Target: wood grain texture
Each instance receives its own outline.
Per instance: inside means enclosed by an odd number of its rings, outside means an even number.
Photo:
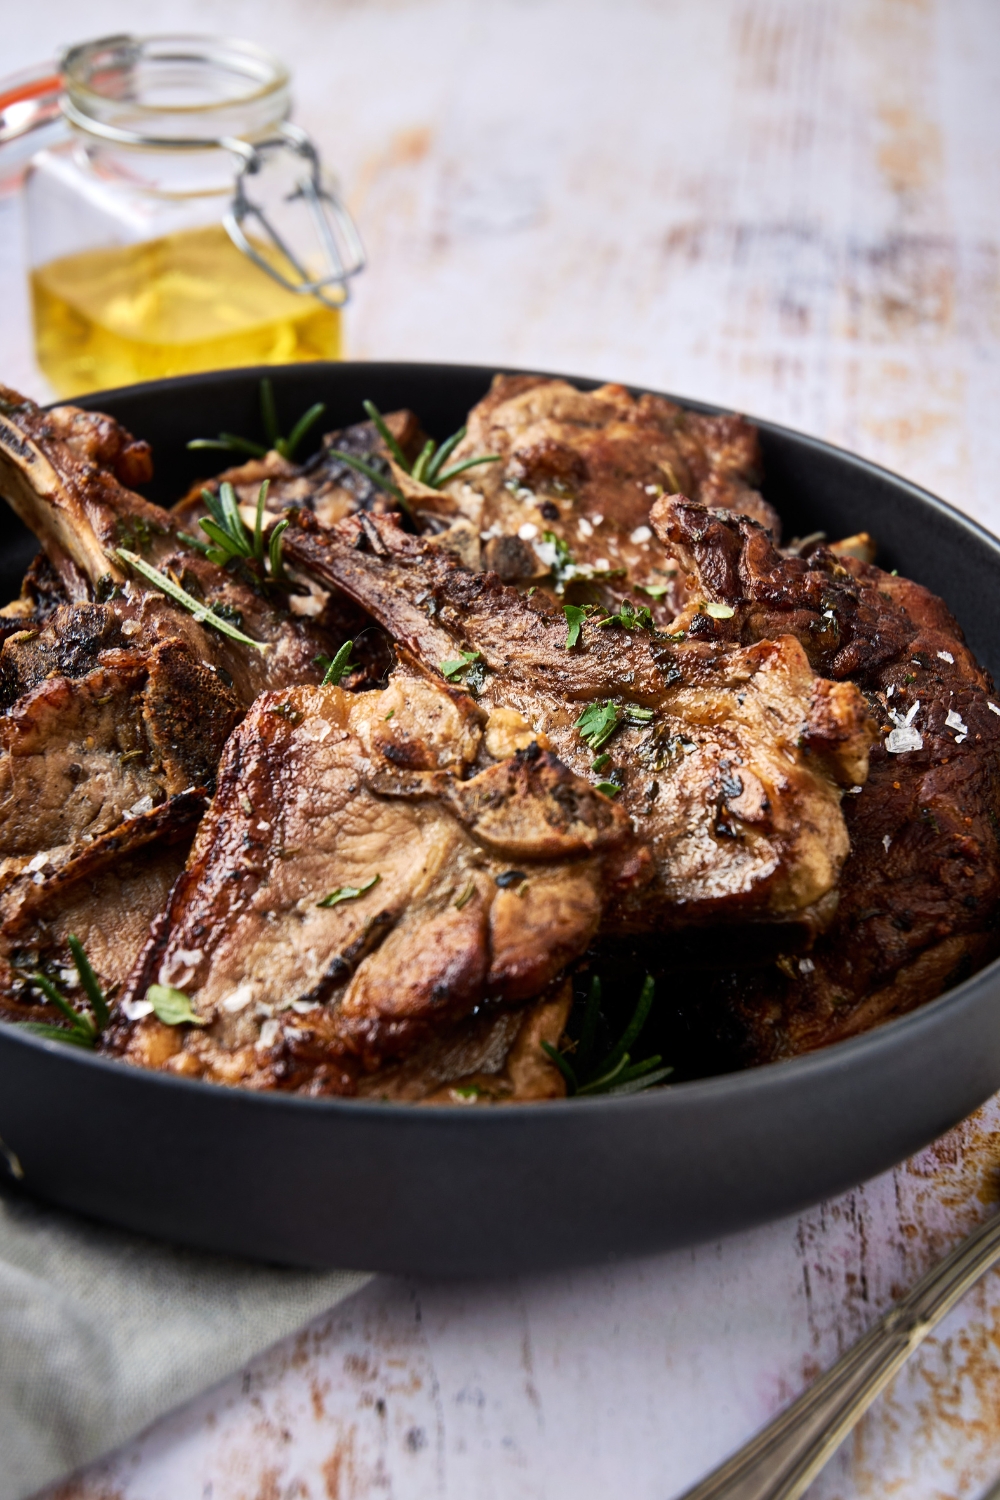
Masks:
[[[299,113],[338,168],[372,256],[347,318],[350,353],[362,357],[464,360],[565,369],[699,396],[817,433],[913,477],[995,529],[1000,529],[1000,130],[1000,12],[991,0],[287,0],[280,8],[262,0],[135,0],[126,22],[136,29],[232,30],[279,50],[296,69]],[[570,1275],[474,1287],[377,1281],[357,1298],[58,1493],[67,1500],[169,1500],[188,1494],[222,1500],[422,1499],[544,1500],[674,1496],[741,1442],[823,1367],[994,1202],[1000,1165],[1000,1104],[994,1101],[927,1152],[856,1192],[793,1219],[692,1251]],[[992,1277],[959,1308],[882,1399],[813,1490],[823,1500],[971,1500],[1000,1468],[1000,1278]],[[84,22],[67,0],[5,16],[5,53],[11,69],[33,62],[60,41],[121,28],[119,0],[93,0]],[[30,364],[14,204],[0,207],[4,376],[45,393]]]

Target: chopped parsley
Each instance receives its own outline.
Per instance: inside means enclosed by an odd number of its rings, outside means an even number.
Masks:
[[[441,662],[440,669],[444,677],[449,681],[454,681],[474,663],[481,659],[481,653],[477,651],[471,652],[462,652],[459,659]]]

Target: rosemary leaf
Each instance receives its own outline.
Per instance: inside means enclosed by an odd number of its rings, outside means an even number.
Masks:
[[[291,461],[298,446],[326,410],[325,403],[317,402],[312,405],[298,420],[293,427],[287,439],[279,439],[275,446],[281,456]]]
[[[627,1057],[629,1049],[637,1039],[647,1019],[655,994],[655,981],[647,974],[633,1015],[626,1029],[618,1043],[601,1065],[606,1069],[615,1068],[622,1058]]]
[[[269,545],[269,558],[271,578],[275,581],[280,581],[285,577],[284,570],[282,548],[282,538],[290,523],[287,519],[283,519],[275,525],[270,534]]]
[[[414,480],[418,482],[424,482],[427,467],[434,455],[435,447],[433,440],[429,439],[414,463],[411,473]]]
[[[353,647],[353,640],[347,640],[339,649],[334,657],[330,662],[323,677],[321,685],[339,685],[344,675],[355,667],[350,661],[350,654]]]
[[[129,550],[118,548],[116,553],[126,564],[169,597],[189,611],[197,622],[208,625],[225,635],[264,654],[271,649],[270,644],[255,641],[220,616],[213,613],[210,606],[196,600],[170,578]]]
[[[106,1000],[80,941],[74,934],[68,936],[68,945],[83,988],[90,1002],[95,1018],[98,1031],[103,1031],[109,1021],[109,1010]]]
[[[410,473],[410,465],[401,447],[389,428],[383,416],[369,399],[362,403],[366,413],[375,426],[393,457],[399,465],[406,473]]]
[[[55,1025],[38,1022],[27,1021],[12,1023],[20,1029],[43,1038],[86,1048],[91,1048],[94,1044],[93,1038],[88,1038],[82,1031],[66,1029]]]
[[[263,520],[267,495],[270,481],[265,479],[260,486],[256,507],[255,522],[252,547],[253,555],[257,561],[263,563]]]
[[[277,420],[277,415],[272,383],[270,378],[261,378],[259,394],[262,423],[270,448],[276,450],[280,437]]]
[[[468,428],[464,425],[442,443],[427,466],[424,476],[424,481],[431,487],[438,487],[438,477],[444,464],[465,436]]]
[[[330,454],[366,477],[386,492],[393,495],[404,507],[408,509],[402,493],[392,479],[382,474],[361,460],[339,449],[331,448]]]
[[[435,487],[439,488],[466,470],[476,466],[500,461],[500,455],[486,455],[465,460],[442,473],[438,476]]]
[[[557,1048],[547,1041],[542,1041],[541,1046],[551,1062],[556,1066],[565,1079],[570,1094],[575,1094],[579,1092],[576,1075],[571,1065],[563,1054],[559,1052]]]
[[[61,1011],[71,1023],[74,1031],[87,1039],[86,1044],[93,1045],[97,1035],[97,1031],[89,1019],[75,1010],[52,982],[39,972],[34,972],[30,976],[33,983],[40,989],[47,999]]]
[[[376,874],[358,887],[344,886],[338,887],[317,903],[318,908],[331,908],[345,901],[358,898],[376,885],[380,880],[380,875]]]

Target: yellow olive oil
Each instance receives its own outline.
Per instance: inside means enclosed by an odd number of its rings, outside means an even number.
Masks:
[[[180,232],[146,243],[84,252],[49,262],[31,273],[37,357],[44,373],[61,396],[209,369],[341,357],[340,313],[315,298],[288,292],[235,247],[221,225]]]

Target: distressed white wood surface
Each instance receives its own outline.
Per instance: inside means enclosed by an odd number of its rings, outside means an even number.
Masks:
[[[337,165],[372,254],[347,326],[354,356],[463,360],[565,369],[685,392],[818,433],[908,474],[1000,530],[1000,12],[994,0],[290,0],[95,0],[4,6],[4,66],[21,67],[86,33],[187,27],[247,35],[282,53],[297,69],[299,113]],[[400,1500],[544,1500],[675,1496],[799,1390],[995,1200],[1000,1159],[1000,1107],[997,1102],[899,1170],[798,1218],[683,1253],[593,1271],[475,1286],[376,1281],[356,1299],[60,1491],[65,1500],[339,1500],[376,1494]],[[968,1500],[1000,1469],[1000,1279],[993,1278],[957,1310],[875,1408],[814,1489],[821,1499]],[[43,396],[30,356],[14,204],[0,205],[0,376]]]

